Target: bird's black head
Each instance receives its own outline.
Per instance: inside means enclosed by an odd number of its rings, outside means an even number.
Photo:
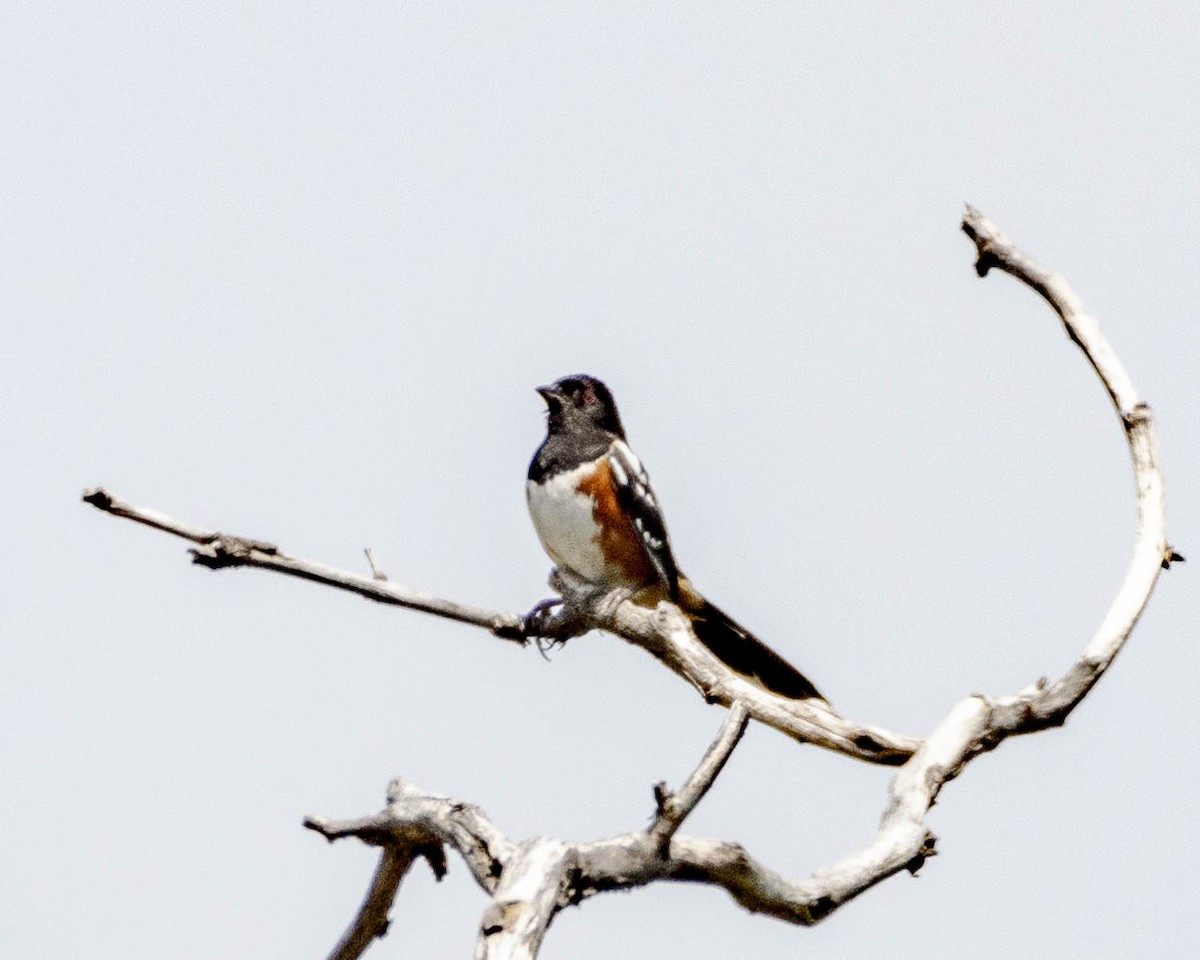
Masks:
[[[624,432],[612,394],[603,382],[589,375],[581,374],[563,377],[548,386],[538,387],[537,391],[547,403],[549,418],[550,433],[567,429],[591,429],[598,428],[624,438]]]

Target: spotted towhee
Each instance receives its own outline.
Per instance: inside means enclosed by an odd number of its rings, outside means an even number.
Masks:
[[[794,699],[824,699],[814,686],[789,663],[705,599],[676,567],[661,512],[644,468],[629,446],[611,393],[602,382],[588,375],[568,376],[537,390],[548,405],[548,433],[530,463],[526,490],[531,517],[545,551],[558,567],[589,583],[608,588],[628,587],[639,602],[654,602],[665,596],[687,614],[696,637],[727,666],[777,695]]]

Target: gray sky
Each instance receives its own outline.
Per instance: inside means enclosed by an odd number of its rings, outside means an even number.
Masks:
[[[331,847],[299,825],[305,813],[351,816],[377,809],[393,775],[481,804],[508,835],[596,839],[645,824],[654,781],[682,782],[723,716],[643,653],[601,634],[573,641],[550,662],[474,631],[259,572],[192,569],[180,540],[105,517],[77,501],[94,484],[193,522],[271,540],[299,555],[361,570],[370,544],[393,579],[449,597],[519,611],[543,596],[548,568],[524,511],[523,472],[544,427],[533,385],[579,370],[606,378],[664,505],[679,561],[704,591],[793,660],[850,716],[921,735],[968,692],[1005,693],[1066,667],[1099,623],[1129,560],[1133,500],[1125,445],[1102,390],[1047,308],[1005,276],[978,281],[957,218],[970,200],[1042,262],[1063,271],[1100,320],[1160,418],[1173,542],[1200,561],[1196,214],[1200,211],[1200,14],[1194,4],[1051,4],[802,5],[481,5],[9,4],[0,16],[0,283],[7,320],[0,355],[7,569],[0,608],[0,801],[5,819],[0,955],[293,958],[324,955],[359,902],[376,854],[350,842]],[[594,900],[557,918],[545,958],[1185,956],[1197,940],[1197,646],[1196,571],[1187,564],[1166,576],[1125,653],[1064,730],[1007,743],[948,787],[931,818],[941,853],[916,879],[895,878],[810,931],[745,914],[721,892],[679,885]],[[737,840],[784,874],[800,877],[860,847],[874,833],[890,774],[753,729],[686,831]],[[442,886],[416,868],[377,957],[467,957],[483,900],[456,861]]]

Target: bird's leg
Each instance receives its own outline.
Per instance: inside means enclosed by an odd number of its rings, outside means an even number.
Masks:
[[[559,569],[553,569],[548,582],[561,596],[541,600],[523,617],[523,632],[526,637],[537,641],[539,649],[544,654],[546,649],[563,644],[569,639],[587,632],[599,599],[609,611],[628,596],[628,591],[610,591],[589,583]]]

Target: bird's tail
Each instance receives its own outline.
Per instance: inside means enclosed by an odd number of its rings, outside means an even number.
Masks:
[[[782,657],[718,608],[693,591],[687,591],[693,594],[683,605],[692,622],[692,629],[698,639],[719,659],[734,671],[745,676],[765,689],[782,697],[793,699],[816,699],[824,701],[824,697],[808,679]]]

